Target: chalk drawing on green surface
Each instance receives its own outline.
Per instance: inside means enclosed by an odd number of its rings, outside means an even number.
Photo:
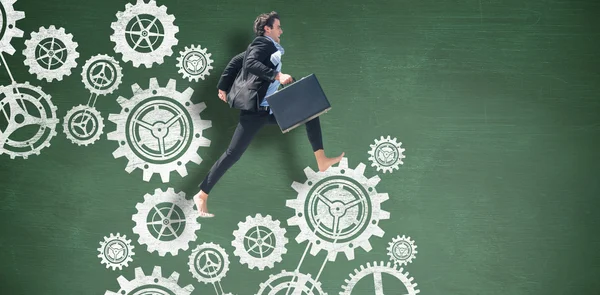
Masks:
[[[28,159],[28,156],[35,154],[40,155],[41,150],[50,146],[50,141],[56,134],[56,126],[59,121],[56,116],[57,107],[52,103],[50,95],[43,92],[41,87],[33,86],[28,82],[24,83],[16,83],[6,86],[0,86],[0,130],[0,155],[5,154],[9,155],[11,159],[19,158]]]
[[[413,259],[415,259],[417,252],[416,248],[415,241],[409,237],[404,235],[400,236],[398,235],[397,237],[393,238],[391,242],[389,242],[387,250],[388,250],[388,255],[393,262],[398,265],[407,265],[408,263],[412,263]]]
[[[284,270],[280,273],[270,275],[267,281],[260,284],[260,288],[256,295],[272,295],[279,294],[302,295],[328,295],[322,290],[321,283],[312,278],[311,274],[304,274],[297,271],[292,272]]]
[[[361,265],[360,269],[355,269],[354,274],[350,274],[350,278],[345,280],[346,284],[342,286],[343,291],[339,295],[351,295],[353,289],[360,280],[365,279],[374,288],[374,292],[369,292],[368,294],[378,295],[389,294],[393,294],[414,295],[421,292],[417,288],[417,284],[413,282],[413,278],[409,276],[409,273],[404,271],[403,267],[396,266],[389,262],[385,263],[376,261],[372,263],[367,263],[367,267]],[[388,290],[384,292],[383,274],[386,274],[402,282],[406,288],[406,292],[402,293],[398,290]],[[354,294],[360,295],[364,294],[361,288],[361,293],[355,292]],[[372,276],[373,278],[364,279]]]
[[[391,136],[387,136],[387,139],[381,136],[380,140],[375,139],[375,144],[370,144],[371,150],[367,153],[371,156],[367,159],[372,162],[372,167],[376,167],[378,171],[383,170],[384,173],[388,172],[392,173],[394,169],[399,170],[399,165],[403,164],[403,160],[406,156],[402,153],[406,150],[400,146],[403,144],[401,142],[397,142],[397,138],[391,139]]]
[[[105,54],[99,54],[92,57],[86,61],[82,69],[81,76],[82,74],[82,81],[86,89],[88,89],[92,94],[101,95],[105,95],[113,93],[119,86],[122,82],[122,69],[116,59]]]
[[[220,246],[211,242],[212,243],[204,243],[196,247],[189,256],[188,266],[193,277],[205,284],[218,282],[224,278],[228,272],[230,263],[229,258],[225,250]]]
[[[143,64],[146,68],[150,68],[155,64],[163,64],[164,58],[173,55],[172,47],[179,43],[175,36],[179,32],[179,28],[174,24],[175,18],[173,15],[167,14],[167,7],[163,5],[157,6],[156,1],[151,0],[146,3],[142,0],[137,0],[136,4],[126,3],[124,11],[120,11],[116,13],[117,20],[110,25],[114,33],[110,36],[110,40],[115,43],[114,49],[116,53],[122,54],[123,61],[127,62],[131,61],[134,67],[139,67]]]
[[[177,68],[179,68],[178,73],[180,73],[184,79],[188,79],[191,83],[192,80],[197,81],[200,79],[205,80],[205,76],[209,75],[210,70],[213,69],[212,64],[214,61],[210,58],[212,54],[211,53],[207,53],[207,49],[200,46],[191,45],[189,48],[186,46],[184,51],[180,51],[180,55],[177,59]]]
[[[71,142],[80,146],[82,145],[86,146],[92,144],[100,139],[101,134],[103,133],[104,123],[103,119],[99,111],[97,111],[94,107],[85,105],[78,105],[68,111],[63,120],[63,130],[66,136]]]
[[[13,5],[17,0],[0,0],[0,53],[5,52],[13,56],[15,49],[11,44],[12,38],[22,38],[24,33],[23,31],[16,27],[16,23],[17,21],[25,18],[25,13],[22,11],[15,11]]]
[[[56,28],[53,24],[48,27],[50,28],[40,27],[39,31],[30,33],[31,38],[25,41],[26,48],[22,51],[25,58],[24,63],[29,69],[29,73],[37,75],[38,80],[45,79],[49,82],[56,80],[61,81],[63,77],[71,75],[71,70],[77,66],[77,59],[80,55],[77,51],[78,43],[73,40],[73,35],[66,33],[64,28]]]
[[[176,193],[173,188],[168,188],[165,192],[160,189],[156,189],[153,195],[149,194],[144,194],[144,202],[136,205],[137,212],[131,217],[135,224],[132,231],[139,236],[138,243],[142,245],[146,245],[148,252],[152,253],[156,251],[160,256],[164,256],[168,253],[175,257],[180,250],[186,251],[189,247],[189,242],[197,240],[196,232],[202,227],[196,220],[196,216],[194,208],[194,204],[192,200],[186,200],[184,192]]]
[[[100,251],[98,257],[101,258],[101,264],[105,264],[107,268],[111,267],[113,271],[117,268],[121,271],[123,267],[127,267],[129,262],[133,262],[132,256],[135,254],[133,250],[135,247],[131,244],[131,240],[127,239],[125,235],[121,236],[119,232],[115,235],[111,233],[109,237],[104,236],[104,241],[100,241],[100,247],[96,250]]]
[[[281,262],[283,254],[287,253],[286,245],[289,241],[285,236],[286,230],[280,226],[280,220],[273,220],[270,215],[263,216],[257,213],[254,217],[247,216],[245,222],[238,222],[238,229],[233,232],[234,239],[231,244],[235,248],[234,255],[240,258],[240,264],[247,264],[249,269],[259,268],[260,272],[266,268],[273,268],[275,263]]]
[[[204,102],[194,104],[190,101],[194,90],[189,87],[184,92],[177,92],[175,79],[170,79],[166,87],[160,87],[156,78],[151,78],[147,89],[143,89],[137,84],[131,85],[133,96],[129,100],[121,96],[117,99],[122,111],[118,114],[109,114],[108,119],[117,125],[115,130],[107,134],[107,139],[117,142],[119,146],[113,153],[114,158],[126,157],[129,161],[124,170],[130,173],[137,168],[143,170],[143,180],[148,182],[155,173],[160,175],[163,183],[169,182],[171,171],[177,171],[181,177],[187,176],[186,164],[193,162],[199,165],[203,161],[198,152],[199,147],[210,147],[210,140],[203,137],[203,130],[212,127],[212,121],[201,119],[200,114],[206,107]]]
[[[135,278],[131,280],[126,279],[123,275],[119,276],[117,280],[121,288],[115,292],[111,291],[106,291],[103,295],[135,295],[147,294],[166,295],[189,295],[194,291],[194,287],[190,284],[182,287],[178,283],[180,273],[174,272],[168,277],[162,277],[162,270],[160,266],[155,266],[151,275],[146,275],[141,267],[135,268]]]
[[[382,237],[385,233],[379,226],[379,222],[390,218],[390,213],[381,208],[381,204],[389,198],[387,193],[378,193],[375,188],[381,179],[377,176],[367,178],[364,174],[366,166],[362,162],[354,169],[348,167],[348,158],[343,157],[338,166],[333,166],[323,172],[315,172],[309,167],[304,169],[307,179],[305,183],[293,182],[292,187],[298,194],[297,199],[286,200],[286,206],[295,210],[295,215],[287,220],[288,226],[299,226],[300,232],[296,238],[297,243],[308,241],[311,248],[310,252],[314,257],[322,250],[328,251],[328,260],[335,261],[338,252],[344,252],[348,260],[354,260],[354,250],[359,247],[368,252],[372,249],[369,239],[373,236]]]

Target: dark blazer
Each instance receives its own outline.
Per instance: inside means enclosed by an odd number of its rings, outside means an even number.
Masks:
[[[278,72],[275,65],[270,61],[271,55],[278,50],[269,38],[262,36],[257,36],[245,51],[233,57],[226,67],[218,83],[217,88],[227,92],[227,100],[230,107],[243,110],[256,111],[266,94],[269,85],[274,82]]]

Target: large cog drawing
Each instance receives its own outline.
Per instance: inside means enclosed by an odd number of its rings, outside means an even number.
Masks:
[[[78,46],[77,42],[73,41],[73,34],[66,34],[64,28],[57,29],[53,24],[47,29],[44,27],[40,27],[38,32],[32,32],[30,39],[25,41],[26,48],[22,51],[25,57],[24,64],[29,67],[29,73],[37,75],[38,80],[45,79],[49,82],[56,80],[61,81],[63,77],[71,75],[71,70],[77,66],[76,60],[80,54],[76,51]]]
[[[380,140],[375,139],[375,144],[370,144],[371,150],[367,153],[371,156],[368,158],[372,163],[371,167],[376,167],[378,171],[383,170],[384,173],[388,172],[392,173],[394,169],[399,170],[399,165],[403,164],[403,160],[406,156],[402,153],[406,150],[400,146],[403,144],[401,142],[397,142],[397,138],[391,139],[391,136],[387,136],[387,139],[381,136]]]
[[[91,93],[99,95],[106,95],[112,93],[118,88],[122,81],[123,74],[122,73],[122,69],[117,61],[113,57],[103,54],[99,54],[87,60],[83,67],[81,75],[82,75],[82,80],[84,85]]]
[[[326,295],[328,294],[322,290],[321,283],[313,279],[310,274],[304,274],[297,271],[289,272],[284,270],[280,273],[275,275],[271,274],[266,282],[260,284],[260,290],[254,295],[282,295],[286,294],[295,295]]]
[[[136,253],[132,252],[135,247],[131,244],[131,240],[127,239],[125,235],[121,236],[119,232],[115,235],[111,233],[109,237],[104,237],[104,241],[100,243],[100,248],[96,249],[101,253],[97,256],[101,259],[101,264],[106,264],[106,268],[110,267],[114,270],[117,268],[122,269],[122,267],[127,267],[128,263],[132,261],[132,256]]]
[[[176,256],[180,250],[186,251],[189,247],[189,242],[194,241],[197,237],[195,232],[201,228],[200,224],[196,222],[196,217],[194,208],[194,204],[192,200],[186,200],[183,192],[176,193],[172,188],[168,188],[165,192],[157,188],[153,195],[147,194],[144,197],[144,202],[136,205],[137,213],[132,216],[132,219],[136,224],[132,231],[139,235],[138,243],[147,245],[147,249],[150,253],[157,251],[160,256],[164,256],[169,252],[172,256]]]
[[[209,75],[209,71],[214,68],[210,65],[214,62],[211,58],[211,53],[207,53],[207,49],[200,46],[201,45],[196,46],[192,45],[190,49],[186,46],[184,51],[180,51],[180,57],[177,58],[177,67],[179,68],[178,73],[182,74],[184,79],[188,78],[191,83],[192,80],[197,81],[200,79],[204,80],[206,75]]]
[[[349,261],[354,259],[354,248],[361,247],[367,252],[372,249],[369,239],[373,236],[383,237],[384,232],[378,225],[380,220],[389,219],[390,213],[381,209],[381,203],[388,199],[388,193],[377,193],[375,187],[381,179],[377,176],[368,179],[364,176],[365,166],[362,162],[354,169],[348,168],[348,159],[344,157],[337,167],[333,166],[323,172],[315,172],[309,167],[303,169],[308,179],[304,184],[293,181],[292,187],[298,192],[298,198],[286,201],[286,206],[295,210],[295,215],[287,220],[288,225],[299,226],[300,232],[296,239],[299,244],[308,240],[312,247],[310,253],[315,256],[322,250],[328,251],[328,260],[335,261],[338,252],[344,252]]]
[[[22,11],[14,11],[13,5],[17,0],[0,0],[0,53],[5,52],[13,56],[15,49],[11,44],[12,38],[22,38],[24,33],[24,32],[15,26],[17,21],[25,18],[25,13]]]
[[[139,67],[142,63],[147,68],[151,68],[153,63],[162,64],[165,57],[173,54],[172,47],[178,44],[178,40],[174,37],[180,28],[174,24],[175,16],[167,14],[167,7],[163,5],[158,7],[155,0],[151,0],[146,3],[142,0],[138,0],[134,6],[130,3],[126,4],[124,12],[116,12],[117,20],[110,25],[114,32],[110,37],[111,41],[115,43],[114,51],[122,54],[122,59],[126,62],[131,61],[134,67]]]
[[[40,87],[32,86],[27,82],[23,83],[16,83],[6,86],[0,86],[0,118],[1,126],[6,128],[0,128],[0,154],[8,154],[12,160],[18,157],[26,159],[33,154],[39,155],[41,150],[50,146],[50,140],[57,134],[56,127],[59,121],[56,117],[57,107],[51,102],[51,96],[43,92]],[[5,119],[8,122],[1,122]]]
[[[212,243],[204,243],[197,246],[192,252],[189,257],[188,265],[193,277],[197,279],[198,281],[206,284],[220,281],[224,277],[225,277],[229,269],[229,264],[230,264],[228,256],[224,249],[219,245]]]
[[[388,247],[388,255],[392,261],[396,264],[401,265],[405,265],[408,263],[412,263],[412,261],[416,256],[417,252],[415,242],[411,238],[404,235],[400,236],[393,238]]]
[[[391,262],[384,263],[383,261],[379,263],[375,262],[372,264],[367,262],[367,267],[361,265],[360,270],[356,269],[354,274],[350,274],[350,279],[345,279],[346,285],[342,286],[343,291],[338,294],[343,295],[351,295],[353,289],[358,282],[359,281],[369,275],[373,275],[375,283],[375,292],[369,294],[379,295],[388,294],[383,291],[382,273],[388,274],[395,277],[402,282],[408,291],[407,295],[413,295],[417,294],[421,291],[417,289],[416,290],[417,284],[413,282],[413,278],[409,276],[409,272],[404,272],[403,268],[393,266]],[[398,290],[393,290],[393,294],[400,294]]]
[[[108,119],[116,124],[116,130],[107,134],[107,139],[118,142],[119,146],[113,153],[114,158],[126,157],[129,161],[125,169],[129,173],[138,168],[143,170],[143,181],[149,181],[154,173],[159,173],[163,182],[169,182],[171,172],[176,171],[183,177],[187,176],[186,164],[190,161],[199,164],[203,161],[197,153],[200,146],[210,146],[210,141],[202,136],[203,130],[211,127],[212,122],[208,120],[202,120],[199,114],[206,108],[205,102],[193,104],[190,99],[194,90],[188,87],[184,92],[177,92],[175,80],[170,79],[166,87],[160,87],[156,79],[151,77],[148,89],[142,89],[136,83],[132,87],[133,96],[130,100],[120,97],[116,100],[122,107],[121,113],[109,115]]]
[[[78,105],[68,111],[63,120],[63,131],[68,139],[74,144],[87,146],[87,145],[92,144],[98,140],[103,132],[104,125],[102,116],[99,111],[98,111],[93,107],[85,105]]]
[[[130,281],[121,275],[117,280],[121,289],[116,292],[106,291],[104,295],[155,295],[189,295],[194,291],[194,287],[190,284],[182,288],[178,283],[179,273],[174,272],[167,278],[162,276],[162,270],[160,266],[155,266],[151,275],[145,275],[143,269],[140,267],[135,268],[135,278]]]
[[[255,217],[247,216],[245,222],[238,222],[238,229],[233,232],[235,238],[232,242],[232,246],[235,248],[234,255],[239,256],[241,264],[247,264],[250,269],[257,268],[262,271],[265,267],[272,268],[276,262],[281,262],[283,254],[287,253],[285,246],[289,240],[285,236],[286,230],[280,226],[280,221],[272,219],[270,215],[264,217],[257,213]]]

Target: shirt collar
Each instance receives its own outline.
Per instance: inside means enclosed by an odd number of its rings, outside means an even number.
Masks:
[[[278,43],[273,39],[270,37],[265,35],[265,37],[266,37],[272,41],[276,47],[281,53],[283,56],[284,52],[284,48]]]

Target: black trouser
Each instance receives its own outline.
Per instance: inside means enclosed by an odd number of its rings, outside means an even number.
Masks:
[[[208,194],[213,187],[223,175],[233,164],[239,160],[249,145],[253,138],[262,127],[266,124],[277,124],[275,117],[267,111],[262,111],[254,112],[241,110],[240,113],[239,122],[231,140],[230,145],[220,158],[216,161],[200,186],[201,190]],[[305,123],[308,138],[314,151],[323,149],[323,144],[319,116]]]

